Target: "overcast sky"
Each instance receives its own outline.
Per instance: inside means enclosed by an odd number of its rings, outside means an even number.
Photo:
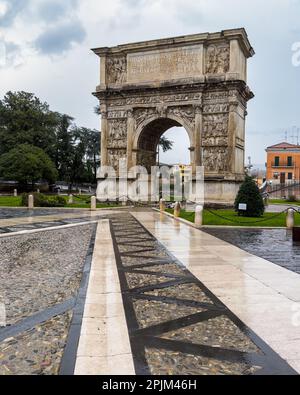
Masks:
[[[23,90],[33,92],[43,100],[48,102],[53,110],[70,114],[75,118],[78,125],[99,129],[99,119],[93,112],[93,107],[98,103],[91,93],[99,82],[99,69],[98,58],[88,49],[99,46],[109,46],[129,42],[187,34],[217,31],[230,28],[245,27],[256,54],[249,62],[249,78],[248,83],[256,96],[249,104],[249,114],[247,120],[247,156],[250,154],[254,163],[265,163],[265,147],[284,140],[284,131],[288,130],[289,142],[296,142],[291,136],[293,128],[300,127],[299,91],[300,87],[300,66],[296,67],[292,62],[292,46],[300,40],[300,0],[105,0],[0,0],[0,94],[1,98],[9,90]],[[189,146],[185,131],[178,130],[167,135],[176,142],[175,150],[163,158],[171,162],[187,161],[187,150],[181,148]]]

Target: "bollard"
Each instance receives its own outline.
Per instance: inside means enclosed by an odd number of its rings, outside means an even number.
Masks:
[[[18,195],[17,189],[14,189],[14,197],[17,197]]]
[[[79,195],[82,195],[82,191],[83,190],[79,189]]]
[[[160,209],[160,212],[164,212],[166,209],[165,200],[164,199],[160,199],[160,207],[159,205]]]
[[[33,209],[34,207],[34,197],[33,195],[29,195],[28,198],[28,209]]]
[[[68,204],[73,204],[74,202],[73,194],[72,196],[70,193],[69,197]]]
[[[95,196],[92,196],[91,199],[91,211],[96,211],[96,209],[97,201]]]
[[[40,189],[37,189],[37,193],[40,194]]]
[[[293,209],[288,209],[286,219],[286,226],[288,229],[292,229],[294,226],[294,213],[295,213]]]
[[[201,227],[203,224],[203,206],[199,205],[197,205],[195,211],[195,218],[194,222],[196,227]]]
[[[181,207],[179,202],[176,202],[174,208],[174,217],[176,218],[180,217],[180,215]]]

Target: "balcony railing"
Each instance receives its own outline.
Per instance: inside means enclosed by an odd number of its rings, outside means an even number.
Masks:
[[[272,167],[275,168],[293,168],[295,165],[295,163],[291,162],[293,163],[272,163]]]

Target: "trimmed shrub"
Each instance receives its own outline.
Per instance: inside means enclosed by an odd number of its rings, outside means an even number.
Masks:
[[[250,176],[246,176],[245,180],[242,184],[240,188],[236,198],[234,207],[236,212],[240,215],[247,217],[261,217],[264,213],[265,208],[263,200],[258,187],[255,182]],[[247,205],[247,210],[243,211],[244,210],[239,210],[239,204],[243,203]]]
[[[64,207],[66,203],[64,197],[60,196],[49,196],[39,193],[34,192],[36,193],[32,193],[34,197],[34,203],[35,207]],[[22,196],[21,205],[27,207],[28,205],[28,196],[31,194],[23,193]]]

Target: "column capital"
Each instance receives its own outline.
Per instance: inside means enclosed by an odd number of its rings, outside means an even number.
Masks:
[[[132,109],[128,109],[127,112],[127,117],[129,118],[133,118],[133,109],[131,108]]]
[[[201,104],[196,104],[195,106],[194,104],[195,114],[202,114],[203,110],[203,106],[202,104],[200,105]]]

